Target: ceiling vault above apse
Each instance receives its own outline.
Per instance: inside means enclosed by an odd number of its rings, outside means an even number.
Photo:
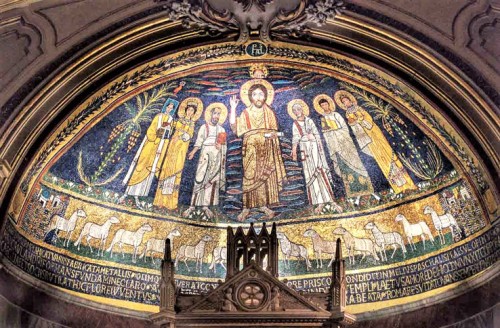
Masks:
[[[498,274],[498,63],[489,37],[496,35],[497,4],[489,7],[481,1],[448,7],[455,17],[437,23],[428,6],[424,15],[405,1],[280,1],[258,0],[98,2],[94,12],[87,1],[20,2],[0,8],[0,37],[9,42],[2,78],[0,148],[1,271],[62,300],[142,320],[158,310],[160,266],[165,238],[171,238],[177,285],[181,293],[197,295],[209,292],[226,274],[226,228],[276,223],[279,243],[279,279],[298,292],[327,292],[336,239],[341,237],[347,277],[347,310],[363,321],[397,315],[446,300],[490,282]],[[482,49],[475,37],[477,21],[482,21]]]

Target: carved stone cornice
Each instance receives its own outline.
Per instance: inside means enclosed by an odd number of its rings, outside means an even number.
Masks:
[[[257,36],[264,42],[270,41],[272,34],[291,37],[303,35],[309,25],[321,26],[339,14],[343,8],[343,2],[338,0],[325,0],[321,1],[301,0],[282,1],[264,0],[154,0],[160,3],[164,3],[164,8],[168,16],[172,21],[181,20],[184,27],[189,28],[194,26],[205,29],[209,34],[214,35],[232,31],[239,32],[238,42],[244,43],[252,36]]]

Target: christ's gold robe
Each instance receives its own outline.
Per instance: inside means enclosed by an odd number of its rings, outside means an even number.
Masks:
[[[279,202],[279,193],[282,188],[282,182],[286,175],[280,149],[279,141],[277,137],[265,137],[265,135],[278,132],[278,127],[277,120],[273,111],[266,104],[261,108],[257,108],[252,105],[244,110],[241,115],[237,118],[236,125],[236,133],[238,137],[243,137],[243,204],[244,208],[253,208],[265,206]]]

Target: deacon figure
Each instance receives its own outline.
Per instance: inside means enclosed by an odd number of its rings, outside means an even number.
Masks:
[[[213,218],[214,214],[209,207],[219,205],[219,191],[224,190],[225,184],[226,140],[226,131],[221,125],[226,120],[227,114],[227,109],[225,105],[221,103],[215,103],[208,106],[205,112],[205,119],[206,123],[200,127],[194,147],[188,155],[188,159],[192,160],[196,153],[200,150],[200,155],[195,177],[193,192],[191,201],[191,205],[187,210],[183,212],[183,217],[188,217],[196,207],[201,207],[208,218]]]
[[[343,180],[347,197],[354,197],[373,193],[373,188],[371,180],[365,167],[359,156],[358,151],[350,134],[348,126],[344,118],[335,109],[335,105],[332,99],[327,94],[322,94],[315,97],[314,102],[314,106],[317,112],[322,115],[321,120],[321,124],[323,135],[333,163],[334,172]]]
[[[288,107],[288,111],[290,115],[294,120],[292,130],[293,134],[292,143],[292,158],[295,162],[299,159],[297,153],[298,148],[300,147],[300,159],[302,163],[309,203],[312,205],[318,205],[314,211],[315,215],[321,213],[325,204],[330,203],[335,205],[337,212],[342,210],[334,201],[334,196],[331,185],[331,180],[325,155],[318,129],[312,119],[307,116],[309,112],[307,105],[303,100],[296,99],[289,102]]]

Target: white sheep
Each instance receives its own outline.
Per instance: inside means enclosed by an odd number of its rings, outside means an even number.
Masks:
[[[417,250],[413,242],[413,237],[420,237],[423,243],[424,251],[425,249],[425,240],[426,240],[425,236],[426,234],[433,245],[434,243],[434,238],[428,226],[425,222],[421,221],[411,225],[404,215],[398,214],[395,218],[395,222],[402,222],[403,226],[404,232],[413,250]]]
[[[330,241],[324,240],[314,229],[310,228],[304,232],[304,237],[310,237],[312,240],[314,253],[316,258],[317,268],[323,268],[322,255],[324,253],[331,255],[331,259],[327,267],[330,266],[334,259],[336,244],[334,241]]]
[[[402,251],[403,257],[406,257],[406,250],[402,236],[397,232],[389,232],[383,233],[377,226],[374,222],[368,222],[365,226],[365,230],[371,230],[374,238],[375,242],[379,248],[380,256],[381,254],[382,261],[387,261],[386,246],[391,246],[392,244],[394,250],[391,256],[391,260],[392,259],[399,245]]]
[[[80,246],[83,237],[86,237],[87,244],[89,247],[91,252],[93,252],[92,248],[89,241],[93,238],[100,240],[99,246],[98,247],[98,251],[97,255],[103,255],[105,242],[109,234],[109,231],[112,224],[115,224],[120,222],[118,218],[111,216],[105,223],[101,225],[91,222],[87,222],[84,226],[77,241],[74,244],[74,246],[78,246],[78,250],[80,250]]]
[[[63,217],[58,215],[53,215],[49,228],[49,232],[55,229],[55,234],[57,237],[58,231],[62,231],[66,232],[66,239],[62,246],[68,247],[71,237],[76,225],[79,218],[84,218],[88,217],[83,209],[76,209],[72,214],[68,220]]]
[[[289,265],[289,258],[292,257],[303,258],[306,263],[306,270],[308,271],[311,266],[311,264],[308,258],[308,253],[306,248],[302,245],[291,242],[284,233],[278,232],[277,235],[277,239],[280,240],[280,248],[285,257],[285,265],[288,269]]]
[[[348,254],[349,260],[351,264],[355,264],[355,257],[354,259],[355,252],[362,253],[363,255],[360,261],[362,261],[366,256],[368,254],[372,255],[376,262],[379,260],[377,253],[376,245],[374,243],[371,239],[361,238],[354,237],[349,231],[342,227],[337,227],[333,232],[333,234],[340,235],[342,236]]]
[[[180,246],[179,250],[178,250],[175,262],[175,266],[177,269],[179,261],[183,261],[187,268],[188,272],[190,271],[189,267],[187,263],[187,259],[195,259],[196,263],[195,267],[195,271],[202,273],[202,262],[204,257],[206,244],[214,238],[208,235],[204,235],[198,242],[195,246],[188,245],[184,245]]]
[[[137,262],[136,261],[137,251],[139,246],[142,242],[143,236],[146,232],[152,231],[152,227],[148,224],[145,224],[138,229],[138,230],[134,232],[123,229],[119,229],[116,233],[112,241],[110,247],[105,251],[110,252],[110,257],[114,256],[113,255],[113,247],[117,242],[122,253],[122,257],[124,258],[124,254],[122,248],[123,244],[130,245],[134,247],[134,252],[132,258],[133,263]]]
[[[225,266],[224,267],[224,262],[227,261],[227,247],[215,247],[213,251],[211,264],[208,270],[212,269],[214,273],[216,270],[216,263],[220,263],[222,267],[226,270],[227,270]]]
[[[150,253],[150,257],[152,262],[154,263],[154,260],[153,253],[158,253],[163,254],[165,250],[165,241],[166,240],[162,239],[151,238],[147,240],[146,245],[144,251],[140,256],[139,258],[144,258],[144,262],[146,260],[148,250]],[[173,249],[173,241],[174,237],[177,237],[182,236],[181,235],[180,231],[176,228],[174,228],[167,236],[165,239],[170,239],[171,243],[171,249]]]
[[[424,214],[430,214],[435,228],[440,238],[441,244],[445,244],[445,240],[443,232],[443,229],[449,228],[451,232],[453,240],[455,240],[455,231],[461,231],[454,217],[450,213],[446,213],[442,215],[438,215],[434,209],[427,205],[424,209]]]

